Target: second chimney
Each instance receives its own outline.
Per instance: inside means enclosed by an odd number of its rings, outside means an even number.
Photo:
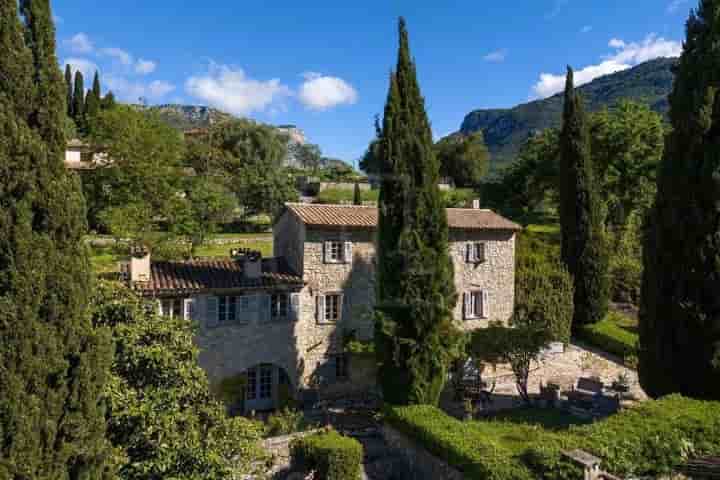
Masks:
[[[244,276],[249,279],[258,279],[262,277],[262,252],[245,249],[231,250],[231,255],[236,261],[241,262]]]
[[[149,249],[144,246],[140,245],[131,247],[129,270],[130,282],[149,282],[151,279],[151,262]]]

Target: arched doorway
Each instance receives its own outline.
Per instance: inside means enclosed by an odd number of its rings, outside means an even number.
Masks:
[[[266,411],[276,409],[283,402],[287,401],[289,396],[292,396],[292,387],[289,375],[283,368],[273,364],[267,363],[263,363],[247,369],[244,373],[247,380],[245,391],[244,408],[246,412],[253,411]]]

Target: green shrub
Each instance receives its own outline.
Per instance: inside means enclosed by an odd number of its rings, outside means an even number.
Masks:
[[[637,354],[638,335],[628,329],[632,322],[628,318],[617,312],[610,312],[602,321],[595,324],[583,326],[578,332],[578,338],[606,352],[625,358],[630,357]]]
[[[317,472],[317,477],[326,480],[356,480],[360,478],[361,466],[363,459],[363,447],[357,440],[341,435],[333,430],[321,433],[310,435],[294,441],[291,447],[291,454],[294,465],[301,467],[308,471],[313,470]]]
[[[289,434],[306,430],[311,427],[306,421],[302,412],[289,408],[285,408],[270,415],[267,421],[265,436],[270,437]]]
[[[482,422],[462,422],[447,415],[439,409],[432,406],[421,405],[405,407],[389,407],[386,412],[386,421],[400,431],[412,438],[430,452],[463,473],[465,477],[471,480],[528,480],[534,478],[531,473],[513,454],[512,446],[503,444],[501,439],[482,428]],[[513,433],[519,438],[527,438],[527,434],[532,434],[533,426],[515,426]]]
[[[611,290],[611,297],[613,301],[621,303],[630,303],[635,305],[639,305],[643,267],[641,259],[624,256],[619,256],[611,260],[610,270]]]

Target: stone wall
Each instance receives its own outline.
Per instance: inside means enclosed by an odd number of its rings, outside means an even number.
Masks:
[[[411,439],[389,425],[385,424],[382,429],[384,439],[389,448],[403,459],[407,466],[412,478],[416,480],[435,480],[439,479],[448,480],[462,480],[465,478],[462,473],[452,467],[445,462],[434,456]]]
[[[285,257],[291,267],[296,273],[301,274],[303,270],[304,250],[304,246],[306,231],[305,225],[299,222],[290,212],[286,211],[276,223],[273,228],[273,255],[276,257]]]

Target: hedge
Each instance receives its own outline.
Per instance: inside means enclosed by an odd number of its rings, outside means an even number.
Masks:
[[[628,320],[617,312],[610,312],[603,320],[595,324],[585,326],[580,329],[577,335],[579,339],[608,353],[616,355],[622,358],[637,355],[637,351],[638,335],[622,327],[620,324]]]
[[[356,480],[360,478],[361,466],[363,459],[363,449],[361,444],[356,440],[349,437],[345,437],[333,430],[307,436],[294,441],[291,446],[292,464],[309,471],[316,470],[318,478],[326,480]]]
[[[468,479],[508,480],[538,478],[549,480],[573,480],[582,477],[580,470],[562,457],[562,452],[578,448],[590,452],[603,460],[603,469],[620,476],[642,476],[655,477],[669,474],[671,470],[689,456],[720,455],[720,402],[714,402],[688,399],[677,394],[654,401],[649,401],[594,424],[571,427],[565,430],[549,430],[538,426],[501,421],[462,422],[431,406],[392,407],[387,410],[386,422],[414,439],[432,453],[464,473]]]

